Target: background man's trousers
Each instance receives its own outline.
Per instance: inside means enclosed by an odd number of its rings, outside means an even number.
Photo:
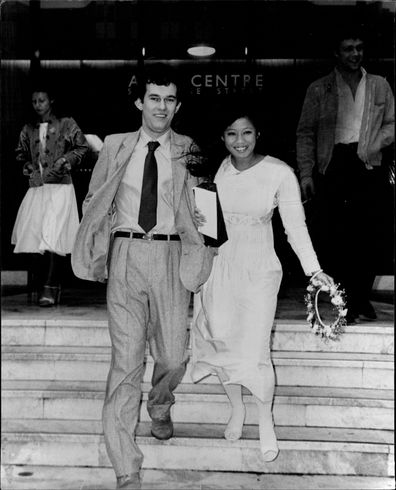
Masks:
[[[340,143],[334,147],[333,156],[324,176],[318,176],[316,201],[317,207],[316,223],[314,227],[313,237],[322,268],[344,287],[347,295],[348,308],[355,313],[359,312],[360,306],[368,302],[373,282],[375,277],[379,251],[378,235],[381,224],[380,206],[381,181],[382,175],[379,167],[369,170],[357,155],[357,144],[344,145]]]
[[[161,418],[168,413],[174,401],[173,391],[180,382],[186,370],[188,338],[187,323],[190,292],[185,289],[179,278],[179,266],[181,251],[181,241],[151,241],[121,237],[114,240],[111,253],[110,270],[107,291],[107,300],[112,353],[103,412],[103,426],[107,451],[117,477],[134,473],[140,470],[144,456],[133,439],[138,419],[141,394],[141,383],[144,371],[146,340],[148,340],[151,354],[154,360],[154,369],[152,379],[152,388],[149,394],[148,409],[151,418]]]

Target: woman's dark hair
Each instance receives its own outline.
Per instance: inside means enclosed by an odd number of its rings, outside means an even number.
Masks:
[[[53,88],[48,82],[38,80],[40,81],[34,81],[30,86],[30,96],[34,94],[32,93],[39,92],[46,93],[51,101],[53,101],[56,99],[55,94],[55,92]]]
[[[248,119],[253,125],[257,132],[259,132],[258,118],[254,110],[247,105],[236,105],[224,111],[222,115],[219,120],[219,128],[221,136],[227,128],[233,124],[236,120],[244,118]]]
[[[151,83],[157,85],[164,86],[168,86],[172,83],[177,87],[177,100],[181,101],[181,86],[179,73],[177,71],[175,67],[161,63],[146,64],[143,69],[139,70],[136,77],[137,83],[134,87],[130,85],[129,94],[133,100],[137,100],[139,97],[142,102],[145,95],[147,87],[147,84]]]
[[[247,118],[253,125],[258,133],[263,125],[259,125],[255,109],[246,101],[234,101],[229,99],[226,107],[218,108],[217,112],[216,121],[212,123],[214,127],[212,140],[199,141],[198,145],[193,144],[186,155],[187,159],[187,167],[191,174],[195,176],[213,179],[221,163],[228,153],[221,138],[225,130],[237,120],[243,118]],[[259,145],[256,150],[261,153]]]

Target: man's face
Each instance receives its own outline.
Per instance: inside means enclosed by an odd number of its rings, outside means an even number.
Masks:
[[[181,103],[177,101],[177,89],[176,85],[172,83],[166,86],[149,83],[146,86],[146,92],[142,102],[140,98],[135,101],[136,107],[142,111],[142,127],[149,136],[156,139],[168,131],[174,116],[180,107]]]
[[[362,39],[344,39],[340,44],[338,50],[334,53],[338,61],[338,66],[342,69],[346,71],[353,72],[360,70],[363,58],[363,50],[364,48]]]

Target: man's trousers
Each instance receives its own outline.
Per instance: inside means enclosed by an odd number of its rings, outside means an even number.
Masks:
[[[319,177],[317,188],[317,224],[313,238],[319,256],[319,260],[324,270],[333,277],[346,290],[348,307],[352,313],[357,314],[361,305],[368,302],[375,275],[377,256],[379,252],[378,233],[381,220],[379,211],[381,186],[381,174],[378,167],[371,170],[366,168],[364,163],[356,156],[357,144],[346,145],[340,144],[333,149],[333,156],[325,175]]]
[[[110,333],[112,348],[111,364],[107,382],[106,395],[103,410],[103,426],[107,451],[117,477],[134,473],[140,470],[143,459],[143,454],[135,442],[135,431],[138,420],[141,396],[141,384],[145,367],[145,353],[147,340],[154,363],[151,390],[148,397],[148,410],[151,418],[161,418],[168,413],[174,401],[173,391],[180,382],[186,370],[188,338],[187,323],[190,294],[181,283],[179,276],[179,267],[181,248],[181,241],[152,241],[119,237],[114,239],[110,260],[107,299]]]

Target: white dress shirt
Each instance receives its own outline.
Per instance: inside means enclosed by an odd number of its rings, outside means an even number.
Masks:
[[[145,233],[138,223],[141,194],[145,159],[148,151],[147,143],[153,140],[141,129],[140,136],[122,179],[115,198],[115,208],[116,210],[113,231],[122,229]],[[161,144],[155,151],[155,156],[158,168],[158,192],[157,215],[157,223],[150,233],[171,234],[176,234],[173,206],[173,186],[172,167],[170,145],[170,130],[156,140]]]
[[[336,75],[338,94],[338,108],[335,132],[335,144],[339,143],[346,144],[355,143],[359,141],[360,130],[362,121],[365,99],[366,75],[367,72],[362,68],[362,75],[354,98],[351,89],[337,69],[336,70]]]
[[[43,168],[41,162],[41,158],[44,154],[46,147],[46,139],[48,128],[48,122],[44,122],[39,124],[39,138],[40,142],[39,149],[40,155],[39,162],[38,160],[41,176],[43,173]]]

